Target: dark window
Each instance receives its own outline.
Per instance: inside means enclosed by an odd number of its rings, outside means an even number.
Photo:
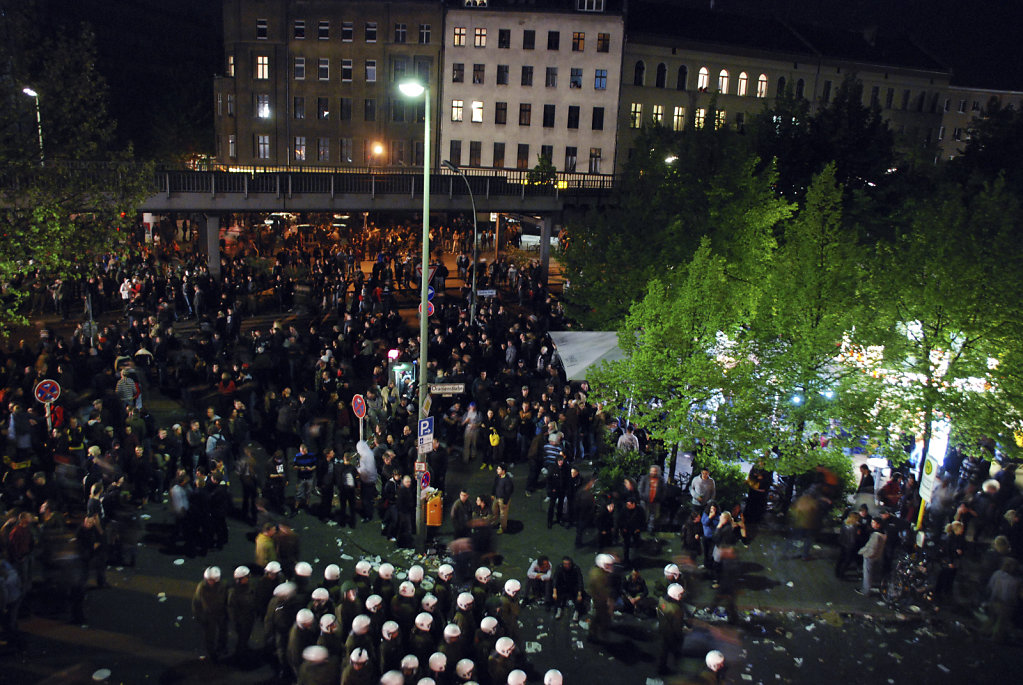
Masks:
[[[376,106],[375,99],[367,98],[364,102],[364,121],[370,122],[375,121],[376,113]]]
[[[579,129],[579,123],[580,107],[572,105],[568,109],[567,128],[572,129]]]
[[[545,104],[543,110],[543,128],[553,128],[555,124],[556,110],[556,106],[553,104]]]
[[[559,50],[560,44],[560,31],[548,31],[547,49],[551,51],[555,51]]]
[[[892,109],[894,101],[894,96],[895,92],[894,88],[888,88],[886,92],[885,105],[885,109]]]
[[[266,40],[268,37],[268,19],[256,19],[256,38],[259,40]]]
[[[592,124],[591,126],[592,130],[603,130],[604,124],[604,107],[594,107],[592,111]]]
[[[492,166],[496,168],[500,168],[504,167],[505,161],[505,144],[502,142],[495,142],[493,148],[493,155]]]
[[[305,20],[295,20],[294,25],[293,38],[297,40],[301,40],[305,39]]]
[[[394,29],[394,42],[397,44],[403,44],[407,42],[407,25],[403,23],[396,23]]]
[[[796,84],[795,93],[796,98],[804,98],[805,84],[804,79],[798,79]]]
[[[317,118],[321,120],[325,120],[329,119],[330,112],[329,111],[329,98],[325,97],[317,97]]]
[[[553,145],[541,145],[540,156],[547,159],[549,161],[553,161]]]
[[[473,69],[473,84],[484,84],[485,78],[485,64],[474,64]]]
[[[507,118],[507,102],[495,102],[495,124],[500,125],[506,124]]]
[[[461,165],[461,140],[450,140],[449,160],[456,166]]]
[[[676,89],[680,91],[685,91],[687,86],[688,71],[686,66],[683,65],[679,67],[677,75],[677,82]]]
[[[517,149],[517,156],[516,165],[518,169],[529,169],[529,144],[518,144]]]
[[[523,50],[533,50],[535,47],[535,30],[523,30]]]
[[[318,25],[318,40],[329,40],[329,20],[321,20]]]
[[[532,86],[533,80],[533,66],[523,66],[521,73],[521,86]]]
[[[871,108],[879,106],[879,90],[880,90],[878,86],[873,86],[871,89],[870,100],[870,104]]]
[[[530,126],[531,122],[531,103],[520,103],[519,116],[519,126]]]
[[[823,85],[821,99],[824,103],[828,103],[830,101],[832,86],[832,81],[826,80]]]
[[[545,75],[545,86],[549,88],[557,87],[557,67],[547,67]]]
[[[353,42],[354,36],[354,22],[342,22],[341,33],[341,38],[342,42]]]
[[[452,82],[455,83],[460,83],[464,82],[464,63],[453,63]]]
[[[497,70],[496,81],[497,85],[508,85],[509,79],[509,65],[498,65]]]
[[[305,119],[305,98],[297,95],[294,99],[294,119]]]
[[[777,84],[777,95],[780,96],[785,91],[786,81],[785,77],[779,77]]]
[[[499,29],[498,38],[498,49],[506,49],[510,48],[510,29]]]
[[[405,121],[406,103],[403,98],[394,98],[391,100],[392,110],[392,114],[391,118],[393,122],[402,123]]]
[[[342,97],[340,100],[340,121],[350,121],[352,117],[352,98],[348,97]]]
[[[477,167],[481,166],[481,141],[470,141],[469,159],[468,164],[472,167]]]
[[[655,87],[660,88],[665,88],[666,84],[667,66],[663,63],[659,63],[657,68],[656,75]]]
[[[636,62],[634,69],[634,86],[643,86],[645,78],[645,66],[644,61],[640,60]]]

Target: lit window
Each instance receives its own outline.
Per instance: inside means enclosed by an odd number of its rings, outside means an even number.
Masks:
[[[698,108],[696,111],[694,123],[696,129],[702,129],[705,123],[706,109],[702,108]]]
[[[723,94],[727,94],[729,89],[729,74],[727,70],[722,69],[719,73],[718,82],[718,91]]]
[[[768,80],[765,74],[761,74],[758,78],[757,87],[757,91],[756,96],[759,98],[767,98]]]
[[[305,80],[305,57],[295,57],[294,66],[294,76],[295,80]]]
[[[463,116],[464,100],[452,100],[451,111],[451,121],[455,122],[459,122],[463,121]]]
[[[256,19],[256,36],[257,40],[264,40],[268,39],[268,19]]]
[[[642,127],[642,103],[633,102],[630,107],[630,128],[636,129]]]
[[[701,67],[698,73],[698,82],[697,86],[699,91],[703,92],[707,90],[709,86],[709,70],[705,67]]]
[[[266,119],[270,117],[270,98],[269,94],[256,94],[256,108],[257,118]]]
[[[598,33],[597,38],[597,52],[604,53],[609,52],[610,48],[610,33]]]
[[[320,137],[322,138],[318,138],[317,149],[317,160],[321,162],[329,161],[329,138]]]
[[[655,125],[661,125],[663,122],[663,105],[654,105],[652,108],[652,120]]]
[[[228,137],[228,156],[231,158],[237,158],[237,140],[236,135],[230,134]]]
[[[257,55],[256,60],[256,73],[255,78],[261,80],[269,79],[269,55]]]
[[[473,101],[471,105],[471,121],[474,123],[483,123],[483,101]]]
[[[329,20],[320,20],[318,26],[318,40],[329,40]]]
[[[601,148],[591,148],[589,156],[589,168],[588,166],[589,173],[598,174],[600,173],[601,157],[602,155]]]
[[[458,47],[464,47],[466,44],[466,33],[467,31],[466,27],[453,27],[453,46]]]
[[[673,112],[672,129],[675,131],[680,131],[684,130],[685,124],[685,108],[680,106],[675,106]]]
[[[317,75],[319,80],[324,81],[329,80],[329,58],[319,58],[318,62],[318,66]]]
[[[295,161],[306,161],[306,138],[303,136],[295,136],[294,157]]]
[[[377,22],[366,22],[365,27],[364,36],[365,34],[365,42],[369,43],[373,43],[377,42]]]
[[[576,52],[580,52],[584,51],[585,39],[585,32],[573,32],[572,43],[572,51]]]
[[[479,85],[484,84],[485,80],[485,64],[473,64],[473,84],[477,84]]]
[[[349,59],[343,59],[341,65],[341,82],[351,82],[353,79],[353,60]]]
[[[594,88],[596,90],[606,90],[607,84],[607,69],[595,69]]]
[[[394,42],[397,44],[404,44],[407,40],[407,24],[403,23],[396,23],[394,30]]]
[[[235,55],[231,54],[227,56],[227,77],[235,77]]]
[[[474,47],[478,48],[482,48],[486,47],[487,29],[485,28],[474,28]]]
[[[748,76],[746,72],[741,72],[739,75],[737,85],[737,95],[742,96],[746,96],[748,93]]]
[[[377,72],[376,60],[367,60],[365,63],[365,79],[367,83],[372,83],[376,82]]]
[[[423,45],[431,43],[431,24],[419,24],[419,44]]]
[[[342,22],[341,34],[341,38],[342,42],[353,42],[354,36],[354,22]]]
[[[583,74],[583,70],[580,68],[571,68],[570,73],[570,78],[569,87],[580,89],[582,88]]]
[[[301,40],[305,39],[305,20],[295,20],[294,22],[293,35],[294,40]]]
[[[256,138],[256,157],[260,159],[270,159],[270,135],[258,135]]]
[[[604,8],[604,0],[577,0],[576,6],[578,11],[593,12],[603,12]]]
[[[715,129],[719,129],[725,125],[727,116],[725,110],[719,110],[716,112],[715,123]]]

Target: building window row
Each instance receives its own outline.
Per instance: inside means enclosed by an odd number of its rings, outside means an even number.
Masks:
[[[461,99],[452,99],[450,109],[450,121],[455,122],[465,122],[465,101]],[[544,104],[542,112],[542,127],[547,128],[555,128],[557,104]],[[485,102],[479,100],[470,101],[470,121],[474,123],[484,123]],[[494,102],[494,124],[507,125],[508,103],[503,101]],[[580,106],[571,104],[567,109],[567,115],[566,124],[568,129],[578,129],[580,125]],[[520,126],[530,126],[532,122],[532,103],[519,103],[519,109],[518,122]],[[603,130],[604,120],[604,107],[593,107],[591,115],[591,130]]]
[[[760,74],[757,79],[755,91],[751,89],[750,76],[743,70],[738,76],[734,84],[734,95],[747,96],[754,95],[759,98],[767,98],[768,80],[766,74]],[[726,69],[721,69],[717,75],[717,92],[721,94],[733,94],[731,73]],[[699,69],[697,74],[696,91],[701,92],[709,92],[711,83],[711,71],[705,66]],[[668,88],[668,66],[662,62],[657,65],[653,85],[657,88]],[[646,65],[643,60],[639,60],[634,64],[633,79],[633,86],[646,86]],[[675,90],[684,91],[689,88],[688,77],[688,66],[680,65],[675,74]]]
[[[403,22],[396,22],[393,26],[393,43],[398,44],[408,43],[408,24]],[[325,41],[331,39],[331,22],[328,18],[316,21],[316,39]],[[378,39],[378,22],[363,22],[363,38],[366,43],[376,43]],[[340,21],[340,38],[342,42],[353,42],[355,34],[355,23],[350,21]],[[303,19],[295,19],[292,24],[292,40],[305,40],[307,36],[307,22]],[[269,20],[264,18],[256,18],[256,40],[268,40],[270,36]],[[418,40],[420,44],[429,44],[431,40],[431,24],[418,24]]]
[[[491,168],[509,168],[508,162],[513,161],[513,168],[524,170],[532,168],[538,160],[530,157],[530,144],[514,143],[515,158],[511,161],[506,157],[507,143],[500,141],[492,144]],[[541,145],[537,157],[545,157],[557,165],[557,161],[563,161],[559,167],[562,171],[570,173],[578,172],[578,146],[565,146],[562,160],[556,160],[554,145]],[[470,141],[468,147],[468,155],[467,166],[474,167],[482,166],[482,155],[483,141]],[[463,140],[453,138],[449,143],[447,159],[457,165],[463,165]],[[590,147],[586,173],[601,173],[602,148]]]
[[[582,68],[570,68],[568,88],[579,89],[583,88],[584,72]],[[593,85],[595,90],[607,90],[608,69],[595,69]],[[477,62],[473,67],[472,83],[476,85],[486,85],[485,81],[486,65]],[[452,64],[451,83],[465,83],[465,64],[456,62]],[[558,84],[558,67],[546,67],[544,85],[548,88],[556,88]],[[521,67],[520,85],[529,87],[533,85],[534,68],[528,65]],[[497,65],[496,80],[496,85],[509,85],[509,65]]]
[[[455,25],[452,29],[452,47],[466,47],[468,38],[468,27]],[[484,27],[474,27],[473,32],[473,48],[487,48],[487,41],[488,29]],[[586,32],[573,31],[571,35],[571,52],[584,52],[586,43]],[[600,53],[610,53],[611,37],[609,33],[599,32],[596,38],[596,51]],[[522,33],[521,45],[523,50],[534,50],[536,43],[536,30],[525,29]],[[512,45],[511,29],[498,29],[497,49],[510,49]],[[547,31],[547,51],[560,51],[560,31]]]

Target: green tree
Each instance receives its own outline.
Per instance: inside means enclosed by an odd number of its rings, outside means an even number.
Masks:
[[[540,154],[538,157],[538,161],[535,167],[530,170],[527,175],[528,182],[533,185],[548,186],[553,186],[556,181],[557,175],[557,169],[553,164],[549,156]]]
[[[114,124],[106,114],[106,85],[96,70],[94,38],[87,26],[64,26],[41,35],[40,28],[49,26],[36,1],[17,5],[6,17],[4,41],[0,45],[0,64],[7,70],[6,78],[0,80],[0,99],[15,106],[0,128],[0,226],[5,238],[0,243],[0,282],[4,291],[0,306],[0,325],[21,319],[17,311],[37,270],[47,276],[74,273],[84,257],[117,247],[124,239],[139,202],[147,195],[152,169],[135,164],[130,150],[115,150]],[[41,165],[34,98],[22,94],[22,88],[30,86],[38,93],[45,165]]]

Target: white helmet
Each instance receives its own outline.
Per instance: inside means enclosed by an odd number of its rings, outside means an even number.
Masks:
[[[234,571],[233,575],[234,579],[238,580],[250,576],[250,569],[246,566],[238,566]]]
[[[264,568],[265,574],[277,574],[281,572],[281,564],[277,561],[269,561]]]
[[[383,604],[383,600],[381,596],[376,594],[371,594],[366,600],[365,605],[366,609],[372,613],[376,613]]]
[[[361,560],[355,564],[355,574],[358,576],[368,576],[372,567],[369,561]]]
[[[707,666],[712,672],[716,672],[722,669],[724,665],[725,658],[722,652],[717,650],[713,650],[707,653],[705,661]]]
[[[409,570],[407,576],[408,580],[414,583],[419,583],[423,580],[425,572],[422,566],[418,565],[413,565]]]
[[[521,582],[515,579],[510,579],[505,582],[504,587],[504,591],[508,596],[514,597],[521,589]]]
[[[543,685],[563,685],[563,677],[560,671],[556,669],[551,669],[546,672],[544,678]]]
[[[330,564],[325,568],[324,573],[324,579],[328,581],[335,581],[339,579],[340,575],[340,567],[336,564]]]
[[[379,578],[387,580],[392,578],[394,573],[394,567],[392,564],[384,562],[386,563],[381,564],[378,570],[378,574]]]
[[[462,592],[457,596],[456,603],[459,609],[468,610],[473,604],[474,599],[471,593],[466,592]]]
[[[337,621],[335,614],[324,614],[320,619],[320,629],[324,632],[331,632],[336,627]]]
[[[452,565],[448,564],[442,564],[438,569],[437,573],[438,577],[444,580],[448,580],[452,577],[454,573],[454,569]]]
[[[597,554],[595,560],[595,565],[605,571],[611,571],[614,564],[614,557],[609,554]]]
[[[291,582],[285,582],[276,586],[273,592],[273,596],[288,598],[294,595],[297,587]]]
[[[405,669],[416,670],[419,668],[419,661],[417,657],[413,654],[408,654],[402,658],[400,664],[402,669],[405,670]]]
[[[296,625],[305,628],[312,626],[315,620],[315,615],[308,609],[300,609],[296,615]]]
[[[311,597],[314,601],[325,601],[329,599],[329,595],[328,591],[324,588],[321,587],[316,589],[312,592]]]
[[[525,685],[527,679],[525,672],[519,669],[517,669],[509,673],[507,680],[507,685]]]
[[[491,616],[487,616],[481,620],[480,627],[483,632],[490,634],[494,634],[498,626],[498,622],[496,618]]]
[[[424,610],[429,611],[436,607],[438,600],[432,593],[428,593],[422,598],[421,605]]]
[[[383,623],[381,631],[384,639],[389,639],[397,635],[400,629],[398,623],[390,620]]]
[[[485,567],[481,567],[476,570],[475,575],[476,580],[481,583],[488,583],[491,577],[491,572],[489,568]]]
[[[215,582],[221,580],[221,571],[219,567],[215,566],[210,566],[205,569],[203,576],[205,580]]]
[[[464,658],[458,661],[455,668],[455,673],[458,678],[465,679],[471,678],[476,664],[470,659]]]
[[[351,651],[350,658],[351,662],[355,664],[363,664],[367,662],[369,658],[368,652],[363,648],[356,648]]]
[[[424,631],[429,631],[432,626],[433,619],[432,615],[426,612],[419,613],[415,620],[415,625],[417,629]]]
[[[436,681],[430,677],[422,677],[417,683],[417,685],[436,685]]]
[[[380,681],[380,685],[404,685],[404,676],[400,671],[392,670],[382,674]]]
[[[505,657],[509,657],[513,651],[515,646],[514,640],[511,638],[506,636],[498,639],[495,646],[496,651],[501,655]]]
[[[411,582],[406,580],[401,583],[399,587],[399,594],[403,597],[410,598],[415,595],[415,585]]]
[[[435,672],[444,671],[447,667],[447,657],[444,653],[436,652],[429,657],[428,665],[430,670]]]
[[[672,583],[667,589],[667,594],[672,600],[679,601],[681,600],[684,594],[684,587],[677,583]]]
[[[363,614],[355,617],[352,623],[352,632],[358,635],[362,635],[367,633],[371,625],[372,621],[370,617]]]
[[[443,631],[443,637],[446,639],[458,639],[461,635],[461,629],[457,624],[451,623],[446,625]]]
[[[309,563],[305,562],[297,562],[294,568],[294,572],[297,577],[310,577],[312,574],[312,567]]]
[[[670,563],[664,567],[663,573],[666,578],[678,578],[680,575],[680,570],[678,566],[674,563]]]
[[[326,647],[316,645],[312,645],[305,648],[302,653],[302,658],[306,661],[312,663],[322,663],[328,658],[329,653]]]

